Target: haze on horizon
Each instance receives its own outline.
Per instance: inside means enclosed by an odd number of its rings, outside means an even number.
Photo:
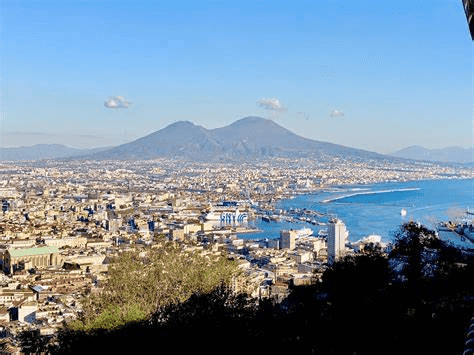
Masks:
[[[417,3],[404,0],[388,2],[368,0],[362,2],[322,0],[318,2],[244,1],[226,2],[204,1],[141,1],[84,1],[71,3],[27,1],[1,2],[0,37],[0,147],[16,147],[44,143],[55,143],[84,148],[120,145],[159,130],[176,121],[187,120],[210,129],[225,126],[243,117],[255,115],[271,119],[302,137],[388,154],[414,144],[433,149],[454,146],[469,147],[473,146],[472,44],[461,1],[445,0]]]

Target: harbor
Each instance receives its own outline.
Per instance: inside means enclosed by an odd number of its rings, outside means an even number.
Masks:
[[[403,223],[413,220],[426,224],[429,228],[436,229],[440,221],[451,221],[460,223],[474,219],[473,210],[465,207],[472,203],[473,196],[472,179],[463,180],[441,180],[383,183],[379,184],[347,186],[330,190],[323,190],[318,193],[304,194],[275,202],[271,208],[263,209],[256,209],[253,218],[246,221],[249,227],[261,230],[255,233],[247,233],[241,238],[278,238],[280,230],[287,229],[299,229],[305,227],[311,228],[314,235],[322,235],[326,229],[328,220],[334,217],[342,219],[346,224],[349,231],[349,240],[354,242],[370,235],[381,235],[383,243],[392,241]]]

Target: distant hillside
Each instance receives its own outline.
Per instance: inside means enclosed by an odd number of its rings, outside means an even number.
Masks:
[[[83,149],[73,148],[58,144],[37,144],[29,147],[7,148],[0,148],[0,161],[27,160],[32,160],[53,159],[62,158],[94,153],[101,150],[106,149],[106,148]]]
[[[99,159],[151,159],[159,157],[179,158],[212,161],[221,160],[264,159],[274,157],[284,157],[288,158],[309,157],[318,158],[332,156],[350,157],[354,159],[390,159],[390,157],[367,151],[345,147],[340,145],[313,140],[299,136],[270,120],[259,117],[250,116],[239,120],[227,126],[210,130],[187,121],[176,122],[160,130],[129,143],[80,158]]]
[[[411,146],[395,152],[391,154],[391,156],[408,159],[420,160],[433,162],[456,163],[474,163],[474,148],[468,148],[468,149],[460,147],[448,147],[440,149],[429,149],[415,145],[416,146]]]

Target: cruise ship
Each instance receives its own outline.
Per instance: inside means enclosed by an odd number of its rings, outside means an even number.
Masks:
[[[313,230],[309,228],[303,228],[301,229],[296,231],[297,233],[297,237],[305,237],[313,235]]]
[[[204,218],[208,221],[233,222],[242,222],[248,219],[248,213],[245,211],[239,211],[239,210],[236,204],[221,204],[223,205],[211,206],[210,212],[206,214]]]

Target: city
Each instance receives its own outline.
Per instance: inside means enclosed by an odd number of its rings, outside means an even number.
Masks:
[[[473,1],[331,1],[287,3],[278,1],[116,1],[42,2],[25,0],[2,2],[0,12],[0,354],[129,353],[275,353],[365,355],[394,354],[474,354],[474,160],[472,98]]]
[[[153,247],[161,237],[179,244],[184,251],[196,250],[205,255],[225,255],[236,262],[245,277],[235,280],[234,292],[245,292],[252,298],[272,298],[280,302],[288,296],[291,285],[311,285],[319,280],[327,267],[344,254],[359,251],[369,244],[380,244],[380,239],[370,236],[356,243],[349,243],[343,221],[331,221],[325,235],[313,235],[311,229],[282,230],[279,238],[263,240],[241,239],[236,234],[249,232],[243,224],[236,223],[241,215],[245,219],[266,218],[278,214],[274,208],[274,201],[304,193],[315,192],[335,186],[391,181],[405,181],[427,179],[464,179],[474,177],[471,169],[434,164],[367,163],[334,160],[315,164],[308,161],[281,160],[273,162],[248,163],[238,169],[229,164],[180,162],[167,159],[150,161],[128,162],[112,161],[54,161],[3,163],[0,167],[0,191],[3,212],[0,216],[2,267],[3,273],[0,291],[0,315],[4,334],[14,335],[26,329],[38,329],[42,335],[52,335],[67,322],[75,319],[81,311],[81,299],[91,293],[100,293],[111,259],[124,251],[132,249],[147,250]],[[310,211],[297,214],[291,216],[315,222],[316,215]]]

